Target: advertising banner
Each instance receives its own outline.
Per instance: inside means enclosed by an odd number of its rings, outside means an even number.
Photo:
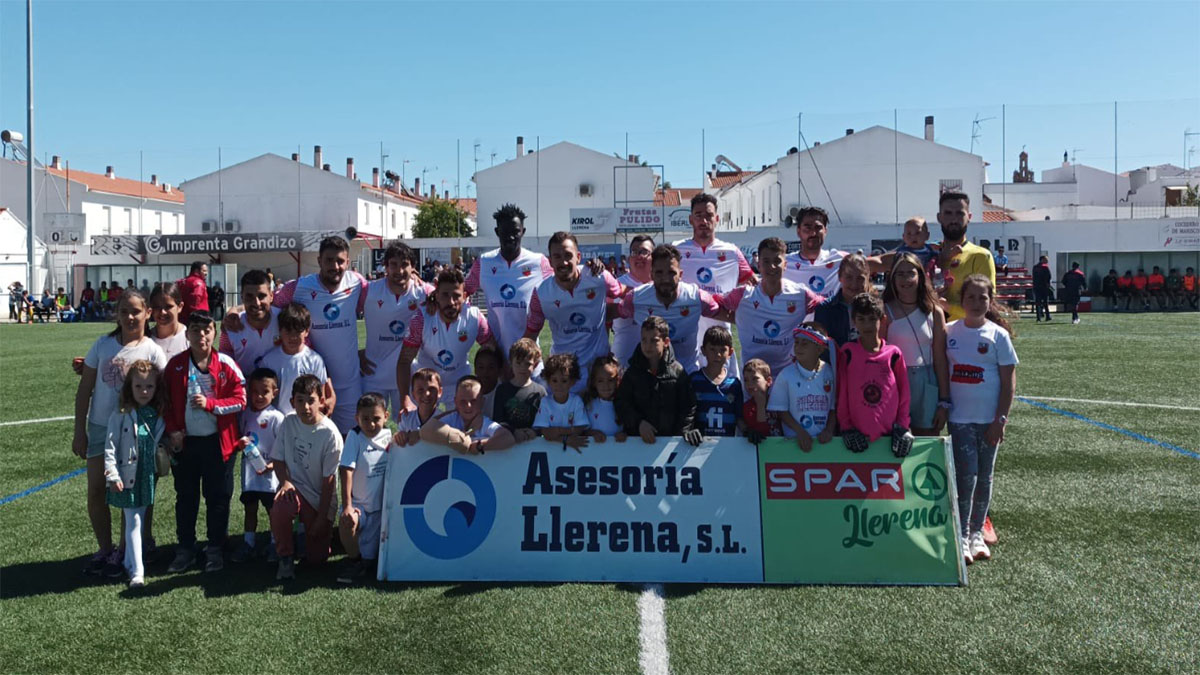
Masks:
[[[182,235],[104,235],[91,237],[91,254],[96,255],[182,255],[232,253],[316,251],[321,240],[328,236],[344,236],[344,232],[334,231],[308,231],[304,232],[287,232],[228,234]]]
[[[1182,250],[1195,250],[1200,249],[1200,221],[1194,220],[1183,220],[1160,224],[1160,238],[1162,242],[1162,248]]]
[[[770,438],[757,448],[742,438],[710,439],[694,448],[677,438],[662,438],[650,446],[639,441],[593,443],[581,453],[539,439],[505,451],[469,456],[424,443],[389,453],[379,579],[413,581],[560,581],[712,583],[963,584],[967,577],[958,546],[953,471],[944,439],[918,439],[909,458],[893,458],[889,441],[879,440],[861,455],[848,452],[838,440],[804,454],[791,439]]]
[[[598,208],[570,208],[570,231],[574,233],[605,234],[649,232],[659,232],[664,230],[684,230],[691,229],[687,219],[691,212],[688,205],[671,207],[657,206]]]

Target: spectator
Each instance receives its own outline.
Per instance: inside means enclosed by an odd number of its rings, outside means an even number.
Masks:
[[[189,276],[177,282],[183,297],[183,309],[180,316],[180,321],[186,325],[188,318],[193,311],[202,310],[209,311],[208,295],[205,281],[209,272],[208,265],[201,261],[194,261],[191,266]]]
[[[7,287],[9,298],[9,318],[20,323],[22,319],[21,309],[23,294],[23,284],[19,281],[15,281]]]
[[[1166,296],[1165,279],[1161,271],[1159,266],[1154,266],[1151,273],[1148,278],[1147,289],[1148,295],[1154,299],[1160,310],[1166,309]],[[1147,299],[1147,307],[1149,301]]]
[[[1005,253],[1005,249],[1002,247],[998,247],[995,257],[996,270],[1002,274],[1007,275],[1008,271],[1009,260]]]
[[[77,314],[72,306],[68,297],[63,288],[59,287],[55,296],[55,308],[58,314],[59,323],[73,321]]]
[[[95,296],[96,294],[91,281],[86,281],[85,288],[81,293],[81,301],[78,309],[81,316],[81,320],[85,320],[94,315],[96,307]]]
[[[1147,312],[1150,308],[1148,287],[1149,281],[1143,268],[1139,268],[1137,273],[1133,278],[1133,296],[1137,298],[1143,305],[1143,309]]]
[[[1133,278],[1131,270],[1127,270],[1124,275],[1117,280],[1117,285],[1118,299],[1123,297],[1126,301],[1125,311],[1130,310],[1130,303],[1134,294]]]
[[[1052,275],[1048,263],[1048,257],[1044,255],[1040,257],[1039,263],[1032,269],[1034,301],[1037,322],[1041,322],[1044,316],[1047,322],[1051,320],[1049,309],[1049,302],[1051,291]]]
[[[1064,276],[1062,280],[1063,291],[1062,298],[1064,305],[1064,311],[1068,309],[1072,312],[1072,324],[1078,324],[1080,320],[1078,314],[1078,305],[1082,291],[1086,288],[1086,278],[1084,274],[1079,268],[1079,262],[1073,262],[1070,270]]]
[[[1185,274],[1182,279],[1182,286],[1183,296],[1187,301],[1192,309],[1197,309],[1198,305],[1198,292],[1197,278],[1193,267],[1188,267]]]
[[[860,254],[856,253],[845,256],[838,265],[837,282],[838,292],[813,310],[815,321],[825,328],[829,337],[833,339],[837,347],[858,339],[858,333],[851,319],[850,308],[854,298],[861,293],[870,293],[868,260]]]
[[[139,288],[140,292],[146,297],[149,297],[153,289],[149,283],[148,279],[143,278],[141,285]]]
[[[1115,269],[1110,269],[1109,273],[1102,281],[1102,294],[1107,300],[1108,308],[1110,312],[1115,312],[1117,308],[1117,304],[1118,290],[1120,278]]]
[[[216,320],[220,321],[224,318],[225,310],[225,293],[220,281],[216,281],[213,286],[207,288],[207,295],[210,312]]]
[[[684,436],[690,445],[698,445],[702,440],[702,433],[694,427],[696,400],[689,378],[683,366],[675,359],[667,321],[660,316],[650,316],[642,322],[640,344],[631,357],[628,369],[618,387],[614,403],[618,420],[629,435],[639,435],[645,443],[654,443],[657,436]],[[693,348],[688,350],[692,359]]]
[[[119,282],[114,280],[108,290],[108,300],[106,304],[106,310],[110,313],[114,313],[124,292],[124,289],[120,287]]]
[[[1178,268],[1171,268],[1169,274],[1166,279],[1165,293],[1170,309],[1182,308],[1184,298],[1182,288],[1182,280],[1179,274]]]
[[[48,288],[45,288],[42,296],[37,304],[34,308],[34,310],[39,322],[44,323],[48,323],[50,318],[54,313],[56,306],[55,299]]]

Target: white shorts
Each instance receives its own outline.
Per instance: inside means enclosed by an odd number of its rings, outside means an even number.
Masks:
[[[355,508],[358,519],[358,524],[356,532],[356,538],[359,549],[359,554],[361,558],[369,560],[377,560],[380,546],[382,511],[364,512],[359,509]]]

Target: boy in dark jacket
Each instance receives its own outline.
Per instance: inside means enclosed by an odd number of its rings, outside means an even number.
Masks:
[[[657,435],[682,436],[689,444],[698,445],[703,439],[701,432],[694,428],[696,402],[688,374],[676,359],[670,344],[669,326],[663,318],[651,315],[642,323],[639,349],[635,350],[615,396],[615,408],[618,420],[629,435],[639,435],[645,443],[654,443]]]

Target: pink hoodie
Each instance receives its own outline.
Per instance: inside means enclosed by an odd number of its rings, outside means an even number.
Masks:
[[[868,436],[872,441],[891,433],[893,425],[910,428],[910,395],[906,364],[900,349],[881,340],[881,347],[878,352],[870,353],[855,340],[840,347],[837,362],[837,414],[840,429],[853,428]]]

